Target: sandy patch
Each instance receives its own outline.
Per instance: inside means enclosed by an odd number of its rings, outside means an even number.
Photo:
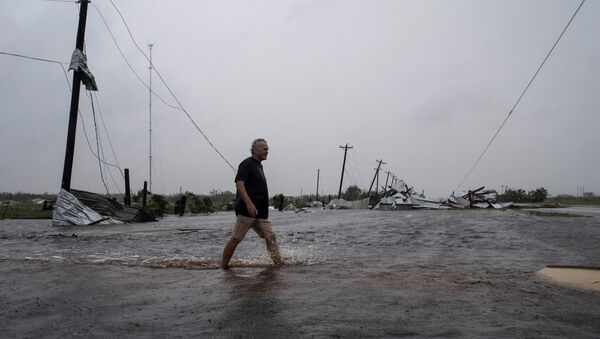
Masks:
[[[577,267],[567,266],[548,266],[538,272],[538,274],[552,281],[569,286],[600,292],[600,268]]]

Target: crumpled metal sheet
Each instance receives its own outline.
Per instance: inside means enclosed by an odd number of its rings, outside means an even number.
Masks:
[[[63,189],[61,189],[54,206],[53,215],[53,225],[58,226],[85,225],[96,224],[105,221],[110,218],[104,217],[95,211],[81,203],[73,194]]]
[[[334,209],[367,209],[368,207],[369,202],[369,198],[364,198],[364,199],[352,201],[348,201],[343,199],[332,199],[325,208]]]
[[[110,217],[114,220],[118,220],[126,223],[139,222],[145,222],[156,221],[156,219],[150,215],[144,212],[144,210],[118,203],[117,201],[95,193],[71,189],[70,191],[81,203],[102,215]]]
[[[72,55],[69,70],[80,71],[82,74],[82,78],[81,80],[85,86],[86,90],[93,91],[99,91],[93,75],[89,69],[87,65],[87,58],[83,52],[79,49],[75,49]]]

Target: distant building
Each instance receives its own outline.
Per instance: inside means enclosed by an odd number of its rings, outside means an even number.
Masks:
[[[583,195],[583,197],[594,197],[594,193],[592,192],[584,192]]]

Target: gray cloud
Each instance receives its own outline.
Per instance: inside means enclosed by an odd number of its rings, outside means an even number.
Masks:
[[[385,159],[387,169],[433,196],[447,195],[462,179],[512,106],[579,3],[575,1],[450,1],[272,1],[215,3],[148,1],[116,1],[142,47],[154,42],[154,63],[198,124],[234,165],[248,155],[249,142],[258,135],[270,141],[271,155],[265,166],[272,193],[296,194],[314,192],[317,168],[321,169],[321,188],[327,193],[337,193],[343,153],[338,146],[348,142],[356,148],[351,153],[345,183],[368,188],[377,159]],[[600,49],[593,34],[600,29],[600,3],[587,2],[492,147],[462,188],[484,186],[499,189],[501,184],[529,189],[544,186],[552,193],[575,193],[577,185],[600,194],[599,134]],[[0,191],[57,191],[60,185],[70,96],[60,67],[0,55],[0,156]],[[130,167],[135,188],[148,176],[148,92],[127,67],[95,9],[90,6],[86,42],[89,64],[97,79],[102,112],[122,167]],[[233,173],[182,114],[153,99],[154,191],[169,193],[183,189],[205,193],[214,188],[233,190]],[[1,50],[66,61],[74,48],[78,6],[70,3],[2,0],[0,8]],[[102,192],[98,166],[86,143],[79,124],[73,182],[74,187]],[[118,16],[108,1],[95,1],[134,69],[147,81],[147,62],[133,45]],[[81,108],[89,136],[94,136],[89,99],[82,93]],[[174,102],[155,75],[153,83],[156,92],[169,102]],[[110,146],[103,136],[105,154],[111,162]]]

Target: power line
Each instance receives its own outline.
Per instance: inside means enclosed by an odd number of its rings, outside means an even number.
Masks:
[[[123,192],[125,191],[121,191],[113,175],[110,167],[104,164],[103,165],[104,169],[104,173],[108,173],[108,175],[110,178],[114,186],[115,186],[116,192]],[[106,159],[104,152],[104,146],[102,142],[102,140],[100,137],[100,150],[103,159]]]
[[[124,174],[121,168],[109,134],[103,116],[99,102],[97,96],[93,91],[89,91],[90,96],[92,96],[96,103],[96,107],[106,135],[118,169],[120,173],[122,178],[124,178]],[[122,192],[119,186],[114,178],[112,174],[111,167],[103,164],[105,168],[105,172],[108,174],[115,187],[116,191]],[[106,161],[106,157],[104,153],[104,148],[102,142],[100,143],[102,158]]]
[[[64,65],[68,65],[68,63],[66,63],[54,60],[48,59],[29,56],[20,54],[5,52],[0,51],[0,54],[5,55],[32,60],[37,61],[45,62],[54,63],[60,66],[65,76],[69,90],[70,91],[71,91],[70,84],[70,80],[69,82],[67,71],[64,67]]]
[[[92,3],[90,3],[97,11],[101,18],[104,24],[107,29],[112,40],[129,68],[140,82],[155,96],[162,102],[167,106],[171,108],[181,110],[181,108],[173,105],[169,103],[165,100],[159,95],[151,89],[149,85],[145,82],[133,67],[125,55],[113,34],[111,29],[102,13],[98,7]]]
[[[459,184],[458,184],[454,190],[455,191],[460,187],[476,167],[495,139],[508,120],[515,109],[520,102],[538,74],[559,42],[566,31],[586,0],[582,0],[582,1],[568,22],[540,65],[527,85],[515,103],[502,123],[471,168]]]
[[[362,189],[366,188],[365,182],[369,182],[364,179],[363,171],[364,167],[359,163],[355,157],[349,157],[348,160],[348,165],[353,168],[356,175],[352,177],[355,179],[355,180],[357,184],[359,184],[361,188]],[[358,178],[360,180],[356,180]]]
[[[69,65],[69,63],[62,62],[54,60],[48,59],[29,56],[20,54],[5,52],[0,51],[0,54],[10,56],[31,60],[45,62],[53,63],[59,65],[63,71],[66,80],[70,91],[70,83],[68,77],[67,71],[64,66],[65,65]]]
[[[207,136],[193,119],[184,107],[180,101],[168,85],[156,67],[152,65],[154,70],[163,84],[167,89],[179,106],[180,110],[184,112],[190,121],[201,134],[213,149],[230,167],[234,172],[237,172],[235,168],[222,154],[210,140]],[[127,23],[122,14],[118,8],[112,0],[109,1],[115,9],[120,17],[126,28],[135,46],[146,59],[151,63],[150,59],[137,43]]]
[[[98,110],[99,115],[106,135],[114,157],[115,158],[116,166],[119,170],[121,174],[121,175],[124,179],[124,174],[122,170],[118,161],[118,158],[113,146],[111,139],[108,133],[108,130],[106,126],[100,106],[97,96],[94,92],[91,92],[91,95],[94,96]]]
[[[369,160],[355,149],[353,149],[352,152],[356,154],[360,159],[361,161],[361,165],[365,165],[370,167],[371,166],[373,161],[371,160]]]
[[[33,60],[46,62],[59,64],[62,65],[68,65],[69,63],[48,59],[35,57],[25,55],[14,53],[4,52],[0,51],[0,54],[11,56],[28,59]]]
[[[100,156],[94,152],[90,142],[89,139],[86,129],[85,124],[81,110],[77,110],[82,124],[82,129],[84,133],[86,141],[90,151],[94,157],[100,161],[104,164],[112,167],[119,168],[119,170],[121,170],[119,166],[108,162],[100,158]]]
[[[345,169],[345,173],[351,180],[353,185],[359,186],[359,184],[355,177],[354,172],[358,172],[354,166],[352,165],[351,161],[348,161],[347,164],[347,168]]]
[[[60,61],[43,58],[29,56],[21,54],[0,51],[0,54],[10,56],[31,60],[36,61],[52,63],[56,64],[60,66],[64,74],[67,85],[68,91],[70,92],[72,91],[70,82],[68,76],[67,71],[64,66],[69,64]],[[109,163],[104,160],[100,159],[99,155],[94,152],[88,137],[86,129],[84,120],[80,110],[77,110],[82,122],[82,128],[90,151],[94,157],[101,161],[106,165],[119,168],[121,170],[119,166]]]
[[[104,151],[104,147],[102,141],[101,135],[98,132],[98,128],[95,107],[98,107],[98,113],[100,114],[99,106],[98,106],[98,102],[96,99],[96,106],[94,103],[94,97],[92,91],[87,91],[86,96],[90,98],[91,102],[91,107],[93,115],[93,119],[96,141],[96,145],[98,157],[100,174],[101,174],[101,179],[107,192],[107,195],[110,197],[108,186],[105,181],[103,174],[103,167],[104,169],[104,173],[108,173],[108,174],[116,188],[119,192],[119,187],[114,178],[110,170],[110,166],[107,165],[106,158]],[[123,174],[121,169],[119,166],[118,168],[122,175]],[[106,129],[105,131],[108,137]]]
[[[109,173],[108,174],[115,188],[115,191],[118,192],[122,192],[114,177],[110,168],[110,167],[103,164],[105,173]],[[103,149],[103,147],[101,144],[101,149]]]
[[[97,126],[96,119],[94,104],[93,98],[90,94],[90,99],[93,118],[95,132],[96,140],[96,146],[98,155],[100,155],[100,146],[99,135]],[[104,179],[104,177],[102,169],[102,163],[99,157],[98,156],[99,163],[98,161],[101,179],[101,180],[106,190],[108,196],[110,199],[110,194],[108,188],[108,187]]]

